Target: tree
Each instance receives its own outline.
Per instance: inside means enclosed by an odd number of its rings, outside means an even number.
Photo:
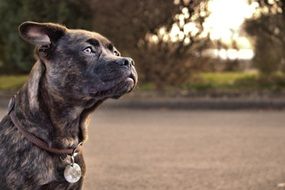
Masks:
[[[250,2],[258,5],[255,13],[253,18],[247,21],[245,27],[249,35],[255,37],[255,56],[253,60],[256,67],[264,74],[269,75],[274,72],[282,70],[282,67],[284,72],[285,52],[285,0],[276,0],[272,1],[268,0],[255,0]]]
[[[86,0],[81,1],[73,0],[63,0],[59,1],[55,0],[47,0],[43,1],[33,0],[2,0],[0,3],[0,16],[3,21],[0,26],[0,72],[5,73],[24,72],[28,72],[33,64],[32,47],[23,42],[20,42],[18,35],[17,27],[24,21],[29,20],[41,22],[55,22],[67,25],[69,27],[82,28],[91,29],[91,25],[92,13]]]

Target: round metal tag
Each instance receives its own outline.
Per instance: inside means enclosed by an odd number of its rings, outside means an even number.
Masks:
[[[64,176],[67,182],[68,181],[70,183],[75,183],[79,181],[81,177],[82,173],[81,175],[81,169],[79,165],[75,163],[74,162],[71,166],[71,164],[66,166],[65,170],[64,171]]]

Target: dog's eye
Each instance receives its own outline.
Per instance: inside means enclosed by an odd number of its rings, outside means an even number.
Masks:
[[[114,50],[114,54],[117,56],[120,56],[120,53],[116,50]]]
[[[89,54],[93,53],[93,51],[91,47],[88,47],[84,49],[83,52],[87,54]]]

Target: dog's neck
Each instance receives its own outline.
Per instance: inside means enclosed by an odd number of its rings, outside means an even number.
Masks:
[[[84,141],[86,138],[86,127],[85,121],[90,112],[94,110],[102,101],[94,101],[91,107],[87,109],[71,103],[63,99],[52,93],[48,83],[43,76],[44,72],[41,63],[37,62],[34,67],[26,84],[21,89],[16,97],[16,112],[19,117],[21,117],[22,125],[31,133],[47,142],[52,147],[62,148],[75,147],[80,141]]]
[[[84,108],[79,106],[75,106],[69,103],[65,102],[65,100],[50,93],[50,89],[48,85],[44,79],[40,85],[39,94],[39,103],[41,108],[43,112],[49,120],[50,124],[52,127],[52,140],[53,146],[60,146],[71,147],[78,144],[81,140],[80,121],[80,116],[84,109]]]

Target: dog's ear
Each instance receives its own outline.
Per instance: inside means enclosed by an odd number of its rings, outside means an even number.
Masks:
[[[55,43],[58,39],[64,35],[67,29],[67,28],[61,25],[50,23],[40,23],[28,21],[21,24],[18,29],[19,29],[19,33],[22,38],[26,41],[37,46],[48,45],[52,44],[50,43]]]

